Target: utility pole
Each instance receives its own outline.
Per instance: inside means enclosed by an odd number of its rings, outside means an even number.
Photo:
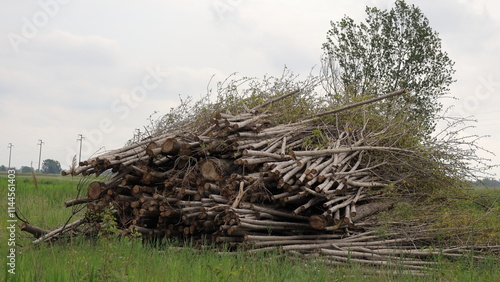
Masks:
[[[39,155],[38,170],[39,174],[40,173],[41,157],[42,148],[42,144],[44,144],[44,143],[40,138],[38,141],[38,144],[36,144],[40,146]]]
[[[80,164],[81,160],[81,157],[82,143],[85,138],[82,134],[79,134],[78,137],[77,141],[81,142],[80,143],[79,150],[79,157],[78,161]]]
[[[11,157],[12,147],[15,146],[11,143],[8,144],[8,149],[10,149],[9,156],[9,160],[8,167],[9,169],[11,168],[10,164],[11,166]]]
[[[82,146],[82,142],[84,138],[82,134],[79,134],[78,137],[80,137],[76,140],[80,142],[79,155],[79,159],[78,161],[80,164],[81,160],[81,154]]]

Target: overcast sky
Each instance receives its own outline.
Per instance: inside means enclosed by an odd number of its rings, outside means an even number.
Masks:
[[[141,128],[148,123],[147,118],[155,111],[164,114],[179,103],[179,97],[190,95],[197,98],[206,93],[207,84],[213,75],[215,81],[222,80],[235,71],[244,76],[280,75],[285,66],[304,77],[315,67],[317,72],[330,21],[338,21],[346,14],[358,21],[365,18],[365,5],[386,9],[392,6],[393,1],[383,0],[361,1],[329,1],[179,0],[114,1],[48,0],[32,1],[20,0],[0,2],[0,147],[0,165],[8,165],[9,143],[13,143],[11,167],[38,166],[39,140],[43,140],[42,159],[56,159],[66,169],[72,156],[78,152],[78,134],[84,134],[82,160],[103,147],[108,150],[120,147],[132,136],[136,128]],[[446,105],[455,105],[454,114],[461,116],[474,115],[478,121],[476,128],[466,130],[467,134],[492,135],[479,143],[497,156],[480,154],[492,159],[492,163],[500,164],[500,3],[493,0],[407,0],[421,8],[443,40],[443,48],[456,63],[456,81],[450,94],[459,100],[445,100]],[[500,168],[493,171],[500,178]]]

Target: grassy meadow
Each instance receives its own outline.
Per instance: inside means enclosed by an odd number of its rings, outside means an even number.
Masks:
[[[221,254],[212,250],[197,250],[177,247],[175,242],[168,242],[159,246],[152,246],[141,242],[140,238],[100,238],[95,241],[77,237],[65,242],[33,246],[29,244],[33,239],[31,235],[17,230],[16,241],[16,275],[7,273],[6,256],[8,252],[6,227],[7,221],[6,213],[2,212],[1,229],[1,247],[2,259],[0,280],[11,281],[362,281],[500,281],[500,264],[498,259],[492,256],[480,261],[465,257],[452,261],[439,257],[432,258],[440,264],[437,269],[428,272],[426,276],[414,276],[396,266],[367,268],[353,263],[348,266],[332,266],[322,263],[320,259],[314,260],[276,253],[256,254],[247,254],[243,252]],[[34,184],[31,175],[17,174],[16,179],[16,206],[20,215],[34,225],[42,228],[53,229],[67,221],[70,216],[74,216],[73,220],[82,217],[81,213],[73,215],[77,210],[64,207],[64,201],[75,198],[79,182],[84,188],[86,179],[49,175],[38,176],[38,189]],[[494,188],[476,188],[468,192],[472,200],[454,202],[447,206],[461,205],[469,214],[473,213],[471,224],[476,224],[478,228],[486,224],[487,234],[499,229],[500,189]],[[7,178],[5,174],[0,174],[1,195],[7,195]],[[7,210],[7,204],[5,200],[1,205],[2,210]],[[401,208],[395,210],[393,216],[403,212]],[[485,243],[495,239],[484,238]],[[444,215],[442,224],[446,224]]]

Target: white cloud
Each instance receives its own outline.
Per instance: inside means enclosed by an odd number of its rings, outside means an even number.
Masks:
[[[45,34],[40,34],[29,47],[28,52],[30,52],[34,59],[40,60],[37,62],[40,66],[47,67],[62,66],[66,65],[90,66],[99,67],[113,65],[117,62],[117,54],[119,50],[119,43],[115,41],[98,36],[93,35],[85,36],[76,35],[66,31],[58,30]]]

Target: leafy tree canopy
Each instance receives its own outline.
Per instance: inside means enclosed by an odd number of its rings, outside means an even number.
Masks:
[[[20,169],[20,172],[23,173],[30,173],[31,171],[31,167],[26,166],[22,166]]]
[[[47,159],[43,161],[42,166],[42,170],[41,168],[42,173],[49,174],[57,174],[61,172],[61,166],[59,162],[51,159]]]
[[[496,187],[500,187],[500,181],[492,178],[484,178],[481,180],[477,180],[479,181],[474,182],[474,185],[479,186]]]
[[[393,8],[388,10],[383,10],[373,7],[366,7],[367,18],[364,22],[356,23],[353,19],[347,16],[337,22],[331,22],[332,29],[327,32],[327,41],[324,45],[323,72],[326,81],[325,86],[328,92],[338,99],[343,99],[366,95],[379,95],[400,89],[408,89],[411,95],[397,99],[388,107],[381,109],[382,113],[392,117],[404,106],[421,123],[424,133],[433,132],[436,114],[440,111],[442,106],[437,99],[450,90],[449,86],[453,81],[454,63],[441,48],[441,41],[437,32],[433,31],[428,20],[419,8],[413,5],[408,5],[404,0],[397,0]]]

